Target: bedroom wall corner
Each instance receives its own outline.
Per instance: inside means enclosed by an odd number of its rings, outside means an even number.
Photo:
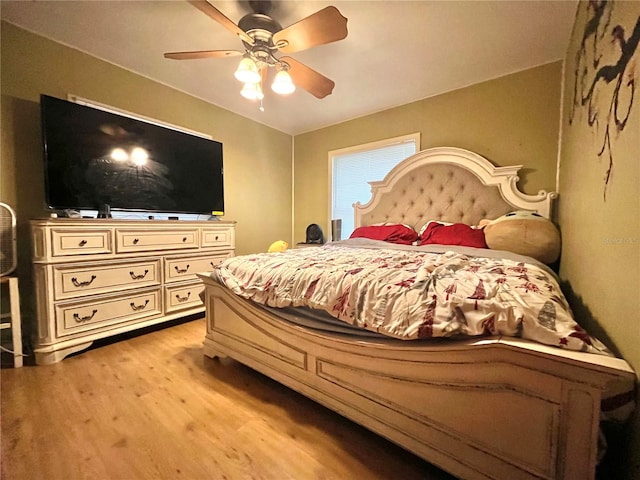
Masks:
[[[565,61],[559,190],[558,218],[563,240],[563,250],[560,263],[560,274],[564,290],[580,323],[589,331],[602,340],[640,372],[640,225],[640,98],[632,93],[631,80],[637,85],[640,78],[640,6],[640,2],[591,3],[582,0],[577,6],[574,28]],[[600,468],[602,478],[616,478],[628,480],[640,478],[640,397],[637,393],[635,414],[628,424],[615,429],[608,455]],[[600,73],[613,74],[606,80]],[[594,64],[594,55],[600,57]]]

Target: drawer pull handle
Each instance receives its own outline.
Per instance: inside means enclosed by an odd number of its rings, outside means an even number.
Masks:
[[[130,271],[130,275],[133,280],[140,280],[146,277],[147,273],[148,273],[148,269],[145,269],[143,274],[137,275],[132,271]]]
[[[183,237],[182,242],[183,240],[183,243],[187,241],[187,237]]]
[[[87,240],[84,239],[79,242],[79,246],[82,247],[86,245],[88,243]]]
[[[178,274],[182,274],[187,272],[190,266],[191,265],[187,264],[186,267],[187,268],[181,269],[177,266],[174,267],[176,271]]]
[[[217,234],[215,237],[216,242],[218,240],[219,238],[219,237]]]
[[[133,311],[137,311],[141,310],[145,308],[149,302],[148,298],[143,305],[135,305],[134,301],[130,303],[130,305]]]
[[[94,317],[97,312],[97,309],[94,309],[91,315],[83,316],[85,317],[80,317],[78,313],[74,313],[73,317],[76,322],[81,323],[89,321]]]
[[[133,243],[134,245],[139,243],[139,239],[138,238],[134,238]]]
[[[211,260],[210,265],[213,266],[211,267],[215,269],[216,267],[216,263],[212,261]]]
[[[176,294],[176,298],[179,303],[182,303],[187,301],[190,297],[191,292],[188,292],[186,296],[182,297],[178,294]]]
[[[88,286],[96,279],[96,275],[91,275],[91,279],[86,281],[78,281],[76,277],[72,277],[71,281],[75,287],[79,287],[79,288]]]

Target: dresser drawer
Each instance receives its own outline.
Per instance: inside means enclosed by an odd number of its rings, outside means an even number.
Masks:
[[[202,228],[202,247],[231,247],[235,244],[234,233],[234,229],[231,227],[216,227],[212,228]]]
[[[55,313],[57,333],[59,337],[92,330],[96,330],[113,325],[162,314],[161,286],[156,289],[122,295],[86,299],[84,302],[63,303],[55,305]]]
[[[175,257],[165,258],[165,282],[183,281],[197,278],[195,274],[198,272],[205,272],[212,271],[215,266],[231,256],[230,252],[223,253],[186,257]]]
[[[118,253],[126,253],[159,250],[163,251],[170,250],[197,249],[199,245],[199,229],[195,228],[191,229],[184,229],[176,230],[140,230],[116,229],[116,249]]]
[[[165,287],[165,311],[168,313],[185,309],[197,307],[204,305],[199,295],[204,289],[204,285],[201,281],[186,284],[176,284]]]
[[[61,300],[94,294],[108,293],[113,291],[157,285],[161,285],[161,262],[159,257],[136,262],[130,261],[125,263],[121,262],[94,264],[78,264],[53,267],[54,289],[55,300]]]
[[[113,249],[112,245],[110,229],[90,228],[85,229],[51,229],[52,253],[53,256],[63,256],[112,253]]]

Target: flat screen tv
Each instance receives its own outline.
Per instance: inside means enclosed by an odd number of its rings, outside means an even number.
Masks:
[[[102,210],[106,206],[111,210],[219,215],[224,215],[223,160],[223,145],[219,142],[185,132],[41,94],[41,106],[46,194],[46,198],[49,208],[59,210]]]

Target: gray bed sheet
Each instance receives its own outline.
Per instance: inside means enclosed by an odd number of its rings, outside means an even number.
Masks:
[[[254,302],[254,305],[267,311],[283,320],[296,325],[326,333],[348,336],[355,339],[359,338],[368,339],[374,338],[381,340],[388,340],[390,337],[354,326],[337,319],[322,310],[311,309],[307,307],[296,307],[274,308],[262,305]]]

